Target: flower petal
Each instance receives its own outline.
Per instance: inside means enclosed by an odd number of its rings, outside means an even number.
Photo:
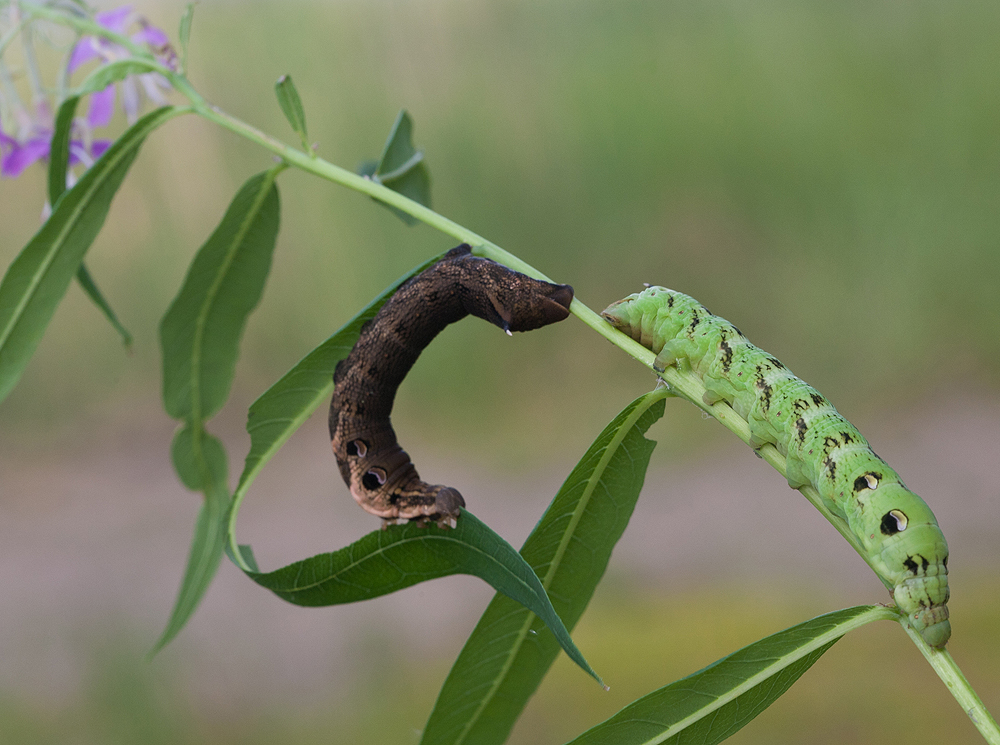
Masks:
[[[135,76],[129,76],[124,79],[121,86],[122,104],[128,123],[131,124],[137,120],[140,106],[140,96],[135,81]]]
[[[105,140],[94,140],[91,144],[91,155],[94,160],[99,159],[108,149],[112,145],[112,140]]]
[[[115,9],[95,14],[95,21],[99,24],[119,34],[123,34],[130,23],[133,10],[131,6],[127,5]]]
[[[136,76],[150,101],[157,106],[166,105],[168,102],[164,95],[160,91],[161,86],[165,90],[169,90],[170,86],[167,80],[157,73],[147,73]]]
[[[147,44],[154,48],[162,47],[169,44],[169,39],[165,32],[158,28],[150,25],[145,25],[141,30],[130,37],[133,42]]]
[[[0,156],[4,155],[9,151],[13,150],[17,145],[17,141],[4,133],[2,129],[0,129]]]
[[[115,84],[111,84],[101,91],[91,94],[90,99],[90,104],[87,116],[87,123],[92,128],[107,126],[110,122],[113,114],[115,99]]]
[[[71,55],[66,69],[71,73],[82,65],[98,56],[98,52],[96,46],[96,37],[88,36],[81,39],[75,46]]]
[[[84,144],[80,141],[75,139],[70,141],[69,146],[69,165],[77,165],[82,163],[88,168],[91,164],[89,155]]]
[[[30,165],[48,156],[51,143],[50,139],[34,138],[14,147],[0,162],[0,175],[9,178],[16,178]]]
[[[105,40],[91,35],[82,38],[74,48],[67,66],[68,72],[72,73],[79,67],[89,61],[100,56],[108,56],[101,54],[101,47],[111,44]],[[117,9],[95,14],[95,22],[114,32],[121,34],[125,33],[132,20],[133,10],[131,6],[123,6]]]

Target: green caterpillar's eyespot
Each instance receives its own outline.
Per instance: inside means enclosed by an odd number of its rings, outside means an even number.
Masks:
[[[362,485],[368,490],[373,491],[377,489],[385,483],[387,476],[385,470],[378,468],[374,468],[365,473],[365,474],[362,478]]]
[[[877,488],[879,483],[875,474],[871,473],[867,473],[862,476],[857,478],[854,483],[854,491],[857,492],[867,489],[873,490]]]
[[[900,510],[894,509],[885,514],[881,521],[881,531],[884,535],[891,536],[906,529],[908,522],[907,516]]]
[[[368,447],[367,443],[362,439],[358,439],[348,443],[346,446],[346,451],[349,456],[363,457],[367,454]]]

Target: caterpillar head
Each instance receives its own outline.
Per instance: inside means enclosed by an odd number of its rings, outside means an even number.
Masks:
[[[650,286],[641,292],[632,294],[611,304],[601,312],[601,316],[613,326],[644,346],[653,349],[653,341],[655,334],[654,323],[662,309],[660,295],[669,295],[672,291],[659,286]]]
[[[906,554],[919,547],[930,563],[944,563],[947,558],[947,548],[934,515],[926,504],[899,482],[898,477],[887,469],[879,471],[868,471],[855,477],[853,481],[853,497],[861,508],[857,512],[863,521],[859,533],[873,556],[883,554],[887,563],[892,564],[893,560],[905,566]]]

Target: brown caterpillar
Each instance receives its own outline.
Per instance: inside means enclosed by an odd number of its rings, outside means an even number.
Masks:
[[[455,488],[422,482],[407,453],[400,447],[390,421],[396,391],[421,352],[444,327],[471,314],[486,320],[508,332],[531,330],[566,319],[573,296],[573,287],[533,279],[488,259],[473,256],[467,243],[450,250],[441,260],[403,284],[371,320],[363,326],[351,353],[336,366],[329,420],[332,447],[343,478],[361,508],[390,522],[400,519],[436,520],[441,524],[455,519],[466,502]]]

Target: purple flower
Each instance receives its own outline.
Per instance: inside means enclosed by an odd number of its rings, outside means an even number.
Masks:
[[[49,159],[54,126],[53,115],[45,103],[38,105],[35,116],[31,116],[23,106],[17,106],[15,112],[19,123],[16,137],[5,133],[0,125],[0,177],[16,178],[31,164]],[[74,120],[69,147],[70,164],[89,168],[110,146],[110,140],[92,138],[94,129],[109,125],[113,115],[116,95],[115,83],[89,95],[87,116]],[[133,43],[148,46],[159,60],[169,68],[176,69],[176,58],[165,33],[147,22],[144,17],[134,12],[131,6],[121,7],[95,15],[95,21],[107,29],[130,39]],[[157,104],[167,103],[161,91],[170,89],[169,81],[157,73],[146,73],[128,77],[120,83],[123,106],[127,120],[131,123],[137,120],[140,106],[140,87],[148,99]],[[131,53],[120,45],[99,36],[83,36],[73,49],[67,67],[69,74],[90,61],[97,60],[102,64],[129,57]],[[66,173],[70,183],[75,179],[72,173]]]
[[[161,30],[149,24],[143,16],[134,12],[131,6],[123,6],[116,9],[96,14],[95,21],[109,30],[129,38],[133,43],[148,46],[162,63],[172,69],[176,69],[176,57],[166,34]],[[154,73],[145,73],[137,76],[130,76],[121,82],[123,108],[130,123],[137,119],[140,106],[140,96],[137,81],[149,99],[159,106],[167,102],[161,91],[170,89],[168,81],[161,75]],[[128,50],[112,41],[98,36],[84,36],[72,50],[67,70],[71,73],[84,64],[95,59],[105,63],[132,56]],[[100,103],[101,111],[106,111],[108,121],[113,110],[115,93],[113,85],[104,91],[108,98]],[[138,30],[129,35],[129,29],[137,26]]]
[[[12,152],[14,148],[18,145],[17,141],[7,135],[0,128],[0,162],[2,162],[6,157],[9,152]]]
[[[32,124],[27,134],[19,140],[9,136],[0,129],[0,177],[15,178],[33,163],[49,158],[53,131],[52,118],[46,107],[40,107],[38,120]],[[75,120],[71,136],[69,150],[70,166],[82,164],[86,169],[109,148],[110,140],[95,140],[89,135],[93,126],[101,126],[93,121],[95,110],[93,99],[106,92],[102,92],[92,97],[90,112],[84,121]],[[97,113],[104,114],[98,105]]]

